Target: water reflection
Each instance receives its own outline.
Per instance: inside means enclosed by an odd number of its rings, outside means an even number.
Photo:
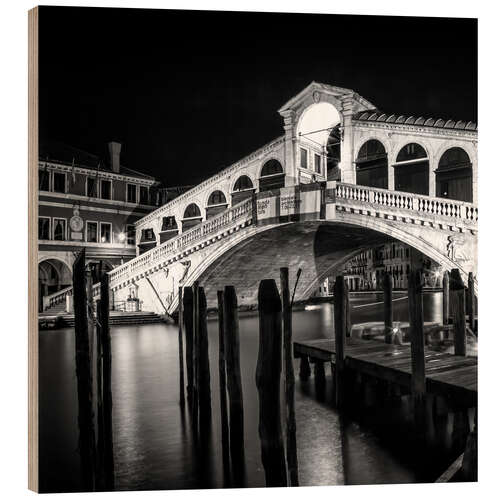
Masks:
[[[208,325],[212,410],[211,433],[208,442],[201,449],[193,438],[188,407],[183,411],[179,404],[178,340],[176,327],[165,324],[112,327],[113,371],[113,424],[116,488],[121,490],[150,489],[217,488],[228,484],[223,469],[220,416],[218,358],[218,326],[216,320],[210,320]],[[415,468],[415,461],[381,438],[362,422],[342,420],[332,407],[332,392],[330,372],[327,368],[325,388],[315,388],[312,378],[306,382],[296,381],[296,402],[299,481],[302,485],[366,484],[373,483],[410,482],[425,479],[425,474]],[[80,489],[79,472],[76,389],[74,370],[74,333],[72,329],[40,332],[40,486],[42,491],[76,491]],[[258,434],[258,403],[255,375],[258,347],[258,319],[254,315],[240,318],[240,347],[245,429],[245,471],[247,486],[256,487],[265,486]],[[293,339],[333,338],[333,309],[331,304],[323,304],[318,309],[295,312],[293,316]],[[352,323],[384,319],[381,304],[365,305],[381,301],[381,294],[366,294],[352,299]],[[427,293],[424,297],[425,321],[441,321],[441,295]],[[395,300],[393,317],[398,321],[407,321],[407,300]],[[298,360],[294,371],[298,375]]]

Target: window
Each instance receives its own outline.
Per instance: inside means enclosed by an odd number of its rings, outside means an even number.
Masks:
[[[127,184],[127,202],[132,203],[136,203],[137,201],[137,186],[134,184]]]
[[[148,188],[145,186],[140,186],[140,204],[149,204]]]
[[[315,163],[315,172],[320,174],[321,172],[321,156],[317,154],[314,155]]]
[[[101,183],[100,188],[101,186],[100,194],[100,198],[110,200],[111,198],[111,181],[109,180],[101,180]]]
[[[147,241],[151,241],[155,239],[155,237],[153,229],[149,228],[145,230],[144,229],[144,234],[145,238]]]
[[[249,189],[253,189],[253,185],[252,182],[248,176],[244,175],[240,177],[239,177],[235,184],[234,189],[234,191],[240,191]]]
[[[66,191],[66,174],[64,173],[54,172],[53,177],[53,191],[56,192],[61,193],[65,193]]]
[[[135,226],[133,225],[128,225],[126,226],[127,236],[127,244],[130,245],[135,245]]]
[[[196,204],[192,203],[185,209],[184,216],[185,219],[190,218],[197,217],[201,217],[201,213],[199,208]]]
[[[87,177],[86,191],[86,195],[89,197],[96,197],[96,182],[95,178]]]
[[[56,240],[62,241],[66,240],[66,219],[64,219],[54,218],[54,225],[53,223],[54,229],[54,235],[53,239]]]
[[[89,242],[97,242],[98,227],[98,223],[96,222],[91,222],[87,221],[86,234],[86,241]]]
[[[208,200],[208,206],[218,205],[227,203],[226,202],[226,200],[225,196],[222,191],[219,190],[212,192]]]
[[[50,173],[49,171],[45,169],[46,170],[39,170],[39,190],[42,191],[50,191]]]
[[[283,174],[283,168],[281,164],[278,160],[272,159],[266,162],[262,168],[261,175],[261,177],[273,175]]]
[[[49,240],[50,238],[50,218],[48,217],[39,217],[38,226],[38,236],[39,240]]]
[[[100,242],[103,243],[111,243],[111,223],[105,223],[101,222],[100,225]]]
[[[306,169],[308,168],[308,152],[306,149],[302,148],[300,148],[300,164],[301,168]]]

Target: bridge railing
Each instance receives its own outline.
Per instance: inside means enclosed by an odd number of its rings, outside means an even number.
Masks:
[[[53,307],[66,301],[66,297],[71,297],[73,294],[73,287],[69,286],[54,293],[43,297],[43,301],[42,305],[44,311]],[[92,295],[93,299],[99,298],[100,294],[100,283],[98,283],[93,285],[92,290]]]
[[[170,256],[179,253],[189,246],[202,241],[211,235],[216,235],[220,230],[229,228],[233,225],[251,217],[252,209],[252,199],[249,198],[211,218],[167,241],[130,261],[112,270],[109,274],[111,285],[115,284],[128,276],[154,264],[164,260]]]
[[[478,219],[478,207],[471,203],[410,193],[349,184],[336,182],[336,199],[343,199],[356,201],[373,204],[397,210],[399,209],[411,211],[430,216],[447,217],[455,219],[459,219],[469,223],[476,223]]]

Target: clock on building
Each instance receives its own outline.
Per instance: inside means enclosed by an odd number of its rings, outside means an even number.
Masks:
[[[71,238],[75,240],[81,240],[83,237],[82,228],[83,230],[84,223],[83,219],[79,215],[79,211],[78,207],[74,207],[73,211],[73,215],[70,220],[69,224],[71,229]]]

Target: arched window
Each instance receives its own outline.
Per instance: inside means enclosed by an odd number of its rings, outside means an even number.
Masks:
[[[472,165],[468,155],[461,147],[454,147],[447,150],[440,158],[437,170],[435,171],[436,177],[436,196],[469,202],[473,202],[472,185]]]
[[[201,212],[199,208],[195,203],[190,203],[185,210],[184,215],[184,219],[197,217],[201,217]]]
[[[194,203],[192,203],[187,206],[185,210],[184,215],[182,222],[182,230],[183,232],[190,228],[199,224],[202,218],[200,208]]]
[[[237,180],[234,186],[234,190],[231,194],[231,200],[233,206],[250,197],[251,197],[254,191],[254,187],[252,182],[250,178],[246,175],[241,175]]]
[[[215,190],[217,191],[212,192],[208,199],[208,203],[206,209],[206,218],[208,219],[212,217],[225,210],[227,206],[227,201],[225,196],[223,192],[219,190]]]
[[[283,173],[283,169],[280,162],[274,159],[271,159],[266,162],[262,168],[261,173],[261,177],[272,175],[281,174]]]
[[[139,244],[139,253],[141,254],[155,247],[156,245],[156,236],[153,228],[145,228],[147,229],[142,229]]]
[[[388,166],[387,153],[383,144],[379,140],[371,139],[364,143],[360,149],[356,161],[356,184],[367,186],[388,189]]]
[[[423,147],[415,143],[409,143],[402,148],[398,153],[394,167],[395,190],[427,195],[429,194],[429,163],[426,152]]]
[[[253,185],[251,179],[246,175],[241,175],[237,180],[234,186],[234,192],[244,191],[245,190],[249,189],[253,189]]]
[[[425,158],[427,158],[427,154],[422,146],[416,143],[409,143],[400,150],[397,156],[396,162],[410,161]]]
[[[226,198],[223,192],[219,190],[215,190],[217,191],[212,192],[208,200],[208,202],[207,206],[211,206],[216,205],[225,204],[227,203]]]
[[[175,216],[166,216],[162,218],[162,225],[161,230],[159,234],[160,238],[160,244],[174,237],[178,234],[178,226],[176,221]]]
[[[266,162],[263,166],[261,172],[261,176],[259,180],[259,189],[261,192],[275,189],[279,189],[282,187],[284,187],[285,177],[281,163],[278,160],[272,159]]]

